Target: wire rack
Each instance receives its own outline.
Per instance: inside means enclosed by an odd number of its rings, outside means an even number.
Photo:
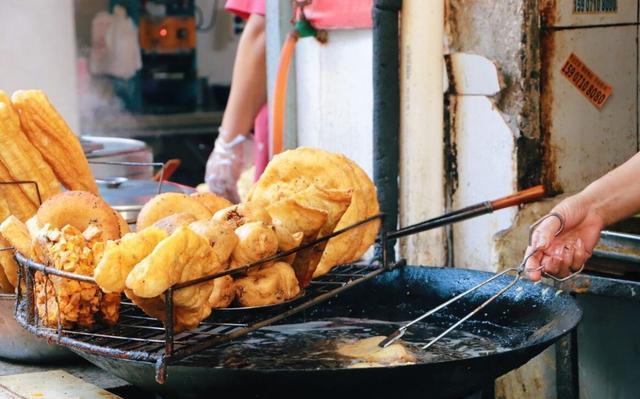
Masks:
[[[273,324],[325,301],[396,266],[387,262],[386,245],[379,245],[383,249],[379,258],[367,264],[352,264],[337,266],[329,273],[312,281],[300,298],[285,305],[254,311],[213,310],[212,315],[193,329],[174,334],[173,295],[178,290],[215,279],[226,275],[239,276],[266,263],[279,260],[299,251],[321,249],[328,240],[347,231],[383,218],[383,214],[378,214],[301,246],[241,267],[202,277],[173,285],[164,293],[165,311],[165,323],[149,316],[131,302],[123,298],[120,308],[118,323],[111,327],[96,325],[89,329],[76,328],[64,329],[58,313],[58,328],[44,326],[38,315],[35,299],[36,273],[42,273],[46,282],[50,276],[79,281],[85,283],[96,284],[93,277],[66,272],[36,262],[16,252],[15,257],[19,264],[16,308],[15,315],[19,323],[29,331],[52,342],[83,351],[104,356],[156,363],[156,380],[163,384],[167,377],[167,366],[175,364],[193,364],[197,355],[208,349],[241,337],[260,328]],[[387,238],[383,229],[377,240],[382,244]]]

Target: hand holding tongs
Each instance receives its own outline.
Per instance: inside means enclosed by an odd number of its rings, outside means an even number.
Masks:
[[[528,254],[517,267],[512,267],[500,272],[434,308],[417,318],[402,326],[384,339],[379,344],[383,349],[403,336],[409,327],[455,302],[501,276],[512,272],[515,273],[515,278],[508,284],[480,305],[474,309],[440,334],[423,346],[422,349],[426,349],[430,347],[496,299],[501,295],[512,287],[521,279],[528,261],[532,256],[538,252],[542,248],[536,248]],[[551,213],[546,215],[531,225],[529,229],[529,247],[531,244],[531,240],[533,232],[543,221],[549,218],[554,217],[559,220],[560,225],[554,236],[558,236],[563,230],[565,223],[564,219],[559,213]],[[544,271],[542,265],[535,271],[541,271],[544,276],[548,277],[560,282],[565,281],[579,274],[584,268],[584,263],[579,270],[563,278],[559,278],[549,274]]]

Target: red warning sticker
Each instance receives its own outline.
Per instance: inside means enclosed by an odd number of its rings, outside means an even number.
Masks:
[[[561,69],[562,74],[595,106],[600,109],[604,104],[612,92],[612,87],[600,78],[590,69],[572,52]]]

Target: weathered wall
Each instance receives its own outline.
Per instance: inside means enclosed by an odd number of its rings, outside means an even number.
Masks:
[[[486,95],[494,110],[487,110],[485,115],[473,115],[479,112],[477,107],[463,107],[474,99],[461,97],[449,107],[450,127],[450,151],[453,155],[447,158],[452,163],[449,167],[450,202],[454,208],[468,205],[507,194],[520,188],[526,188],[539,183],[542,157],[539,120],[539,36],[537,0],[511,0],[496,2],[488,0],[467,1],[461,0],[449,0],[447,25],[449,52],[453,54],[459,52],[478,54],[494,63],[497,67],[501,78],[501,90],[496,93],[479,93]],[[453,226],[454,256],[454,265],[494,270],[499,266],[492,262],[497,258],[491,255],[491,237],[502,229],[508,227],[513,218],[514,211],[501,211],[506,217],[494,215]],[[480,234],[487,239],[484,250],[464,243]],[[487,157],[498,160],[498,164],[482,160]],[[460,97],[469,94],[452,91],[452,95]],[[449,70],[454,79],[459,71]]]
[[[525,188],[540,183],[542,153],[540,140],[539,89],[539,73],[540,61],[538,55],[539,41],[538,0],[504,0],[500,1],[486,0],[449,0],[447,25],[448,31],[450,52],[465,52],[479,54],[497,63],[504,78],[505,88],[494,97],[494,103],[501,112],[509,116],[508,121],[517,142],[518,187]]]
[[[495,63],[502,78],[502,90],[495,94],[485,93],[481,100],[453,91],[450,110],[450,178],[455,177],[456,181],[450,183],[450,201],[455,208],[509,194],[509,190],[529,187],[540,183],[542,167],[542,142],[540,134],[539,93],[539,32],[537,0],[479,0],[473,1],[449,0],[448,17],[448,41],[450,53],[462,52],[478,54]],[[526,243],[526,227],[547,209],[549,204],[528,206],[524,212],[510,209],[455,225],[452,230],[455,265],[495,271],[519,263]],[[553,348],[498,380],[496,384],[496,397],[501,399],[520,398],[555,398],[555,366]],[[472,103],[479,101],[489,104],[484,111]],[[455,78],[457,71],[454,67],[450,72]],[[499,233],[512,225],[508,232]]]
[[[47,2],[32,0],[6,0],[0,2],[0,48],[2,52],[0,59],[0,89],[10,93],[16,90],[35,88],[44,90],[50,99],[74,131],[78,131],[79,126],[75,50],[73,7],[73,0],[63,0],[52,2]]]

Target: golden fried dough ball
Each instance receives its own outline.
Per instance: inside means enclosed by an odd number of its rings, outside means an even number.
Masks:
[[[238,237],[239,241],[232,253],[232,267],[238,267],[264,259],[275,254],[278,248],[278,240],[273,227],[261,222],[250,222],[239,227],[234,231]]]
[[[171,234],[180,227],[188,225],[193,222],[198,220],[193,214],[186,212],[180,212],[165,217],[157,221],[153,225],[154,227],[159,228],[163,230],[169,234]]]
[[[229,306],[233,301],[235,297],[235,284],[234,280],[231,276],[227,275],[227,276],[220,277],[214,280],[214,286],[208,300],[209,306],[212,308],[224,308]]]
[[[226,223],[233,227],[234,229],[239,227],[248,222],[262,222],[266,224],[271,224],[272,221],[270,216],[262,205],[254,202],[245,202],[222,209],[216,212],[213,217],[213,220],[219,222]]]
[[[300,293],[300,288],[294,272],[292,268],[289,264],[282,262],[277,262],[271,265],[265,266],[248,272],[246,277],[239,278],[235,282],[237,299],[240,304],[247,307],[256,306],[261,306],[280,303],[295,297]]]
[[[198,220],[211,218],[212,214],[207,208],[195,199],[186,194],[171,192],[158,194],[154,197],[143,206],[137,218],[137,229],[143,229],[153,224],[161,219],[174,214],[184,212],[192,214]]]
[[[224,198],[209,192],[197,192],[191,194],[190,197],[196,200],[206,207],[213,215],[219,210],[232,206],[233,204],[232,202]]]
[[[226,263],[230,257],[239,240],[232,227],[227,224],[221,223],[211,220],[206,221],[202,220],[200,221],[196,221],[189,224],[190,229],[204,237],[208,240],[217,258],[220,263]]]

